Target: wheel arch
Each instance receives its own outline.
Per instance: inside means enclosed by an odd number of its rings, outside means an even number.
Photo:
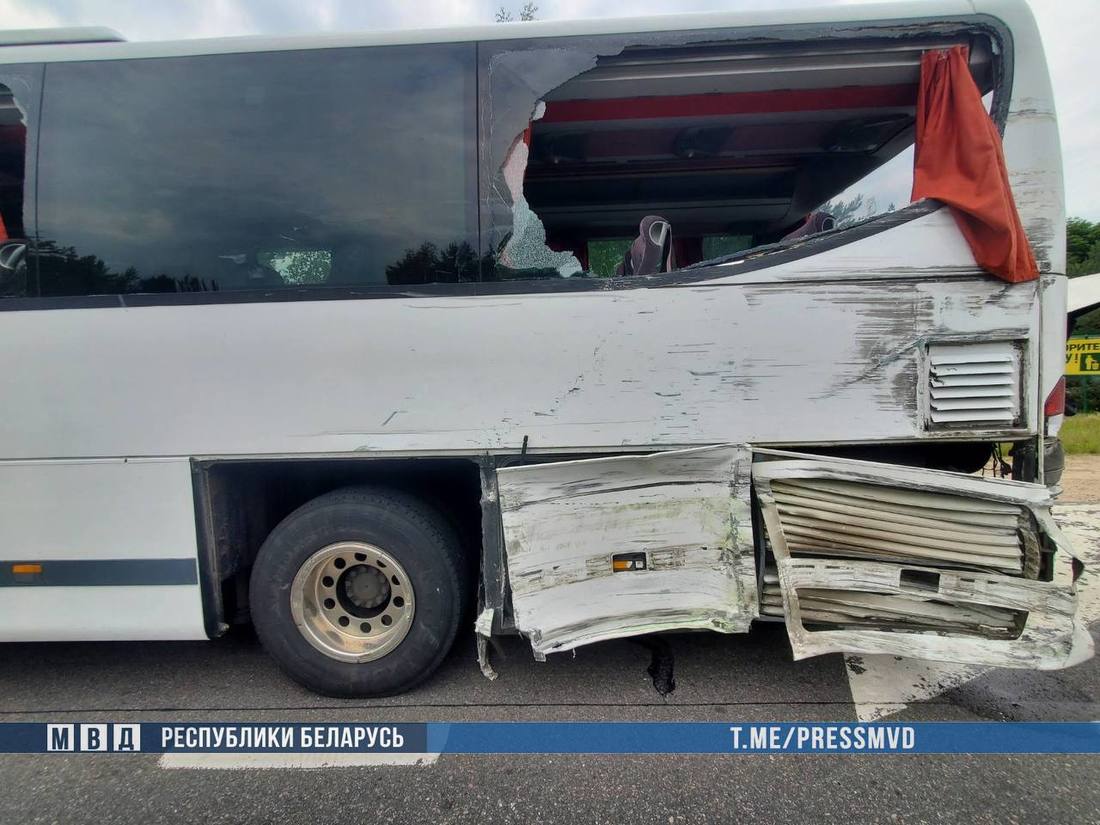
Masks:
[[[484,494],[482,490],[483,479],[493,477],[482,469],[487,459],[470,456],[452,458],[386,457],[231,458],[191,459],[200,575],[206,631],[211,638],[221,635],[231,626],[249,622],[249,574],[261,546],[278,524],[303,504],[340,488],[368,485],[404,493],[439,511],[452,524],[462,543],[468,587],[475,587],[475,578],[482,568]]]

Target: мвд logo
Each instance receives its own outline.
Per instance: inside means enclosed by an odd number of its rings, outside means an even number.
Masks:
[[[45,750],[49,752],[140,752],[141,748],[140,724],[130,724],[82,723],[80,724],[47,724]]]

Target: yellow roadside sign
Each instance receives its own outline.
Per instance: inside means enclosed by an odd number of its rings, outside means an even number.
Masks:
[[[1065,375],[1100,375],[1100,337],[1094,338],[1072,338],[1067,341]]]

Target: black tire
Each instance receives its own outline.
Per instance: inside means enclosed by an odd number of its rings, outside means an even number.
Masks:
[[[250,609],[255,629],[265,649],[291,678],[316,692],[335,697],[389,696],[406,691],[426,679],[440,664],[452,647],[466,604],[462,547],[452,527],[442,515],[410,495],[381,488],[355,487],[338,490],[316,498],[291,513],[271,532],[259,551],[250,579]],[[292,582],[303,563],[321,548],[343,541],[360,541],[383,548],[404,567],[416,595],[416,608],[408,635],[391,651],[375,661],[356,663],[331,658],[310,644],[293,622],[290,594]]]

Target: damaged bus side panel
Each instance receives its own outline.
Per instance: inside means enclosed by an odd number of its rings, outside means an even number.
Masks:
[[[516,627],[529,636],[537,657],[601,640],[667,630],[706,629],[729,633],[746,631],[758,612],[750,500],[751,453],[739,445],[647,455],[551,463],[501,469],[498,473],[501,511]]]
[[[756,620],[785,621],[796,658],[837,650],[1023,667],[1060,668],[1088,656],[1091,643],[1074,616],[1079,563],[1051,520],[1045,487],[969,476],[1011,443],[1015,478],[1039,481],[1060,420],[1066,303],[1060,147],[1038,31],[1022,0],[924,0],[907,4],[494,26],[467,30],[165,44],[85,43],[6,46],[0,64],[0,113],[10,129],[0,206],[8,256],[0,347],[25,356],[4,376],[10,403],[0,433],[7,496],[6,544],[36,564],[87,563],[131,588],[129,605],[88,576],[57,591],[45,579],[13,580],[0,620],[6,638],[196,638],[251,617],[270,651],[296,679],[332,695],[389,695],[418,683],[443,659],[473,588],[457,571],[481,567],[477,650],[487,676],[489,635],[518,629],[539,657],[604,640],[679,629],[742,633]],[[915,188],[928,149],[929,85],[933,63],[946,61],[970,108],[944,131],[981,133],[985,151],[937,153],[966,160],[995,158],[996,174],[963,175],[987,202],[1019,204],[1009,230],[988,233],[1034,255],[1025,272],[1003,272],[976,251],[949,190]],[[173,503],[171,530],[146,518],[137,543],[90,515],[81,489]],[[174,584],[134,579],[118,553],[173,568]],[[297,530],[331,506],[323,547]],[[182,607],[149,623],[168,586]],[[215,158],[193,150],[212,138],[228,149]],[[62,526],[59,541],[41,534],[44,521]],[[401,520],[402,534],[372,530]]]
[[[907,418],[911,438],[994,440],[1042,428],[1042,403],[1056,378],[1038,344],[1055,281],[993,286],[965,246],[948,210],[923,202],[845,233],[820,233],[806,213],[912,145],[917,67],[926,52],[960,46],[994,122],[1013,133],[1009,166],[1041,272],[1058,271],[1057,236],[1039,212],[1058,212],[1032,184],[1041,177],[1056,191],[1038,147],[1051,139],[1046,115],[1021,111],[1019,93],[1042,95],[1034,78],[1022,78],[1013,97],[1014,43],[993,17],[868,26],[787,27],[753,32],[674,32],[645,37],[487,43],[479,56],[480,99],[483,248],[493,251],[494,278],[594,278],[593,241],[629,234],[643,208],[651,213],[616,273],[636,275],[639,261],[650,261],[649,286],[688,288],[696,307],[725,305],[709,326],[720,340],[691,350],[690,381],[722,376],[716,415],[738,417],[754,407],[778,427],[761,439],[758,415],[740,417],[735,425],[752,444],[502,468],[496,475],[512,616],[538,657],[604,639],[679,628],[742,632],[757,617],[785,619],[796,659],[836,651],[889,654],[1010,667],[1062,668],[1091,656],[1092,640],[1075,619],[1074,583],[1081,569],[1053,522],[1047,488],[927,469],[761,449],[755,445],[783,443],[798,417],[854,423],[865,443],[893,416]],[[696,411],[677,376],[648,371],[619,392],[675,397],[682,417]],[[751,248],[713,260],[703,252],[712,233],[743,233]],[[768,335],[778,317],[793,322],[789,335]],[[573,391],[602,380],[597,371],[579,375]],[[726,304],[725,287],[745,296],[745,306]],[[870,405],[855,399],[877,385]],[[830,340],[847,350],[826,354]]]
[[[1092,656],[1092,639],[1075,617],[1074,584],[1082,569],[1050,515],[1051,495],[1045,486],[921,469],[758,450],[753,476],[775,565],[764,573],[764,612],[785,617],[795,659],[831,652],[879,653],[995,666],[1055,669],[1069,666]]]
[[[673,629],[704,629],[743,633],[760,616],[784,618],[796,660],[830,652],[873,653],[1007,667],[1058,669],[1092,656],[1092,638],[1075,617],[1075,582],[1082,568],[1051,518],[1049,493],[1044,486],[953,473],[728,445],[704,449],[507,468],[498,473],[506,556],[517,629],[529,637],[536,657],[605,639]],[[749,470],[765,528],[757,554],[752,527]]]

